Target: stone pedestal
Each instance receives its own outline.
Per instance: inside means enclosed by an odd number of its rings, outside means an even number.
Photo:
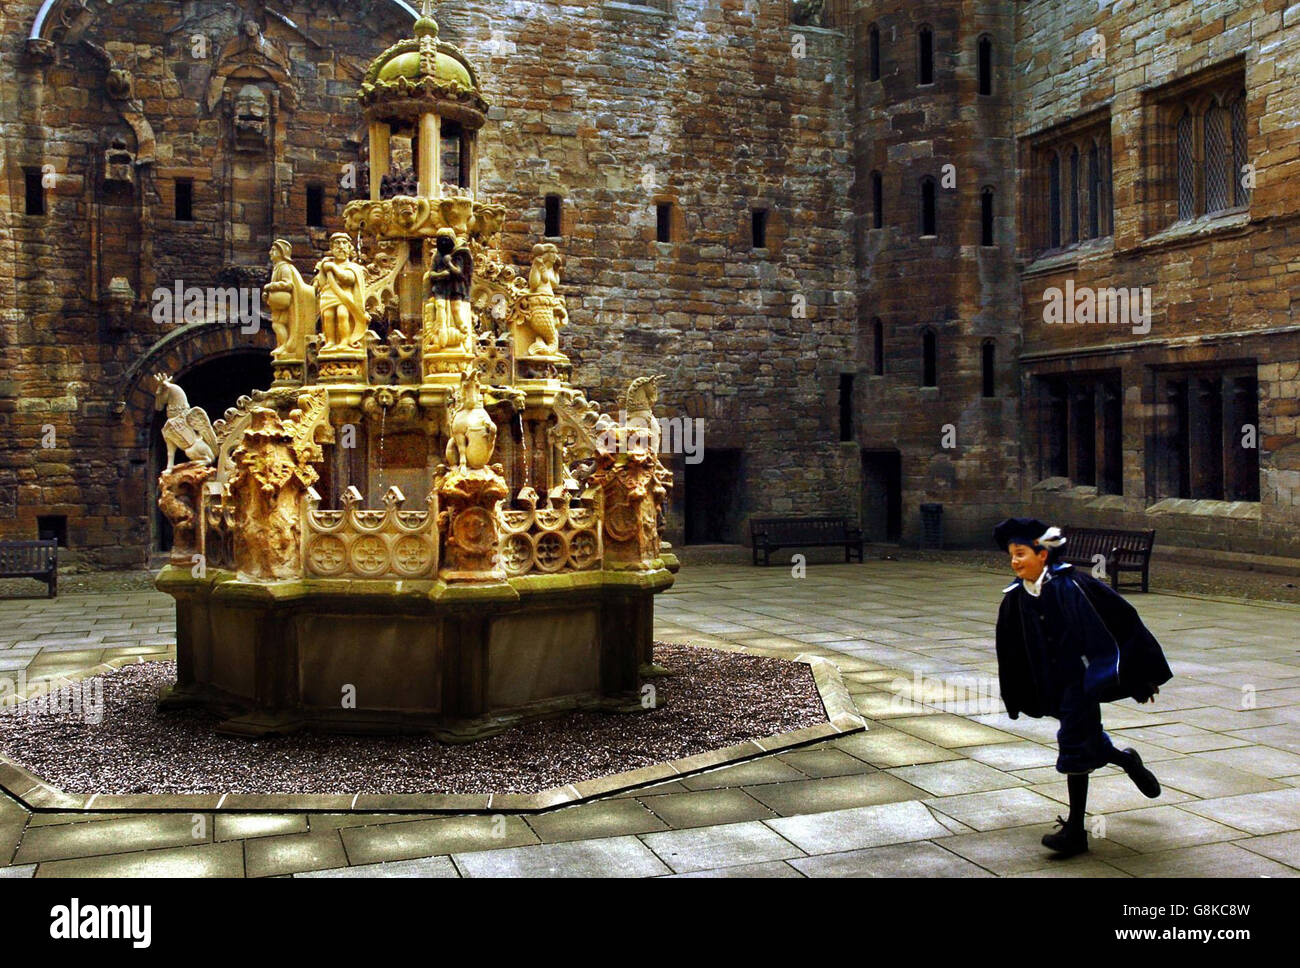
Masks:
[[[588,482],[601,490],[603,502],[604,559],[606,568],[651,569],[661,567],[658,515],[667,491],[660,482],[661,467],[654,453],[602,453],[596,456],[596,468]]]
[[[195,554],[204,555],[200,514],[203,485],[216,474],[216,469],[203,461],[191,461],[176,466],[160,475],[158,505],[171,524],[173,531],[173,544],[170,561],[175,565],[190,567]]]
[[[364,350],[331,350],[321,352],[318,357],[318,375],[321,383],[366,384],[366,354]]]
[[[272,386],[274,387],[302,385],[305,381],[305,361],[300,359],[273,359],[272,364],[273,379]]]
[[[189,568],[168,566],[156,584],[177,600],[177,683],[162,696],[161,707],[201,706],[223,717],[221,732],[258,736],[310,726],[338,732],[428,732],[447,742],[465,742],[497,733],[523,721],[577,709],[640,712],[638,668],[650,654],[654,595],[673,585],[667,570],[634,573],[593,571],[558,575],[530,575],[494,584],[447,584],[441,581],[318,579],[265,582],[242,581],[229,571],[210,570],[205,579],[194,578]]]
[[[426,352],[422,359],[422,379],[425,384],[436,384],[452,387],[459,387],[464,369],[472,366],[476,360],[472,354],[452,351],[450,352]]]
[[[475,469],[457,468],[442,471],[436,482],[439,507],[439,533],[445,535],[439,577],[446,581],[475,582],[500,582],[506,579],[499,552],[501,529],[499,505],[509,492],[499,464]]]

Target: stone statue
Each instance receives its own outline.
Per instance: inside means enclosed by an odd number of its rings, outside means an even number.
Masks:
[[[391,219],[393,228],[407,235],[415,235],[422,226],[428,221],[431,210],[431,202],[427,198],[407,196],[397,196],[391,200]]]
[[[519,356],[542,357],[560,357],[558,342],[558,329],[568,321],[565,300],[554,291],[560,280],[559,270],[563,261],[554,243],[541,243],[533,246],[533,258],[528,279],[528,292],[519,299],[514,316],[515,341],[516,352]]]
[[[462,377],[462,398],[458,409],[452,421],[450,438],[446,450],[446,459],[449,466],[455,468],[477,470],[487,466],[495,449],[497,426],[483,406],[483,399],[476,371],[472,369]]]
[[[260,580],[293,578],[301,575],[302,500],[320,477],[313,465],[324,459],[318,437],[331,435],[328,419],[328,395],[320,389],[299,394],[296,407],[285,418],[269,407],[253,407],[240,442],[231,453],[233,469],[229,483],[234,509],[234,547],[240,577]]]
[[[292,252],[290,243],[278,238],[272,245],[269,255],[273,266],[270,281],[262,290],[271,312],[272,326],[276,339],[276,346],[272,353],[273,360],[286,359],[297,361],[304,358],[306,337],[314,330],[317,310],[315,292],[305,281],[291,260]]]
[[[474,351],[474,335],[470,297],[473,275],[473,259],[468,247],[460,242],[452,228],[440,228],[436,235],[436,246],[429,271],[423,276],[430,293],[424,307],[424,343],[426,352],[453,352],[472,355]]]
[[[175,450],[181,449],[188,460],[208,465],[215,460],[217,441],[210,419],[202,408],[190,406],[183,390],[171,381],[167,374],[159,373],[154,376],[158,383],[155,400],[155,411],[166,410],[167,418],[162,430],[162,435],[168,451],[168,459],[164,473],[173,469]]]
[[[628,430],[626,446],[630,449],[644,450],[657,455],[660,448],[660,427],[654,413],[654,408],[658,398],[659,385],[664,378],[663,374],[634,379],[626,392],[619,396],[620,409],[623,413],[623,426]]]
[[[462,371],[458,403],[452,417],[445,464],[436,468],[435,481],[439,510],[438,530],[445,538],[439,577],[448,581],[501,581],[506,579],[499,548],[501,522],[500,504],[509,492],[501,464],[489,464],[495,449],[497,430],[494,422],[485,409],[476,371],[472,367]]]
[[[269,108],[265,92],[257,84],[247,83],[236,94],[233,107],[233,120],[237,147],[242,150],[251,150],[264,148],[266,144]]]
[[[363,351],[362,340],[368,327],[368,318],[365,308],[366,295],[365,268],[354,260],[355,251],[351,239],[344,233],[334,233],[330,238],[330,255],[317,263],[314,287],[318,295],[322,329],[325,339],[322,352],[349,350]]]
[[[171,563],[183,566],[192,564],[192,555],[205,553],[202,526],[201,511],[204,485],[218,473],[216,468],[196,460],[162,472],[158,480],[159,497],[156,504],[172,525],[172,543]]]

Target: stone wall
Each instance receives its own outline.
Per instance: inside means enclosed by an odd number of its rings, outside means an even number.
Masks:
[[[958,543],[985,542],[992,524],[1013,511],[1019,479],[1019,404],[1014,362],[1018,349],[1018,290],[1015,280],[1014,142],[1009,136],[1013,104],[1012,49],[1014,3],[920,3],[894,2],[859,3],[854,26],[855,124],[855,232],[860,292],[858,307],[858,442],[863,448],[900,451],[903,495],[902,540],[909,544],[919,537],[921,503],[938,502],[944,505],[945,540]],[[921,224],[922,179],[935,179],[937,192],[937,233],[924,237]],[[930,28],[935,49],[933,84],[918,83],[918,30]],[[992,41],[993,85],[989,96],[978,93],[977,50],[981,37]],[[936,386],[923,386],[922,337],[928,327],[936,338]],[[987,188],[994,192],[994,246],[982,246],[981,193]],[[993,395],[983,397],[983,346],[990,341],[994,349]],[[883,177],[881,228],[876,228],[871,173]],[[880,80],[871,80],[871,29],[880,36]],[[883,374],[876,375],[874,321],[883,327]]]
[[[439,6],[443,36],[459,44],[479,67],[493,114],[481,142],[480,193],[501,199],[519,218],[507,223],[503,243],[521,263],[544,229],[543,197],[562,195],[566,290],[572,321],[564,346],[576,363],[575,380],[609,403],[634,374],[664,372],[663,413],[705,418],[705,449],[742,449],[745,470],[733,541],[748,535],[743,518],[751,511],[856,513],[856,455],[844,457],[838,445],[838,377],[853,348],[855,307],[852,253],[843,243],[851,215],[846,54],[843,33],[790,26],[781,4],[676,0],[669,14],[621,3],[589,4],[582,10],[508,1],[484,14],[481,4],[457,2]],[[666,461],[677,475],[669,537],[680,541],[686,467],[677,459]],[[674,242],[656,242],[656,203],[674,204]],[[751,212],[758,207],[770,211],[766,251],[751,246]]]
[[[741,451],[743,476],[728,518],[729,539],[742,541],[751,512],[862,512],[872,538],[882,515],[878,480],[863,481],[863,451],[898,453],[904,542],[917,540],[921,502],[942,502],[949,543],[983,543],[996,518],[1023,510],[1071,523],[1158,527],[1161,544],[1300,554],[1300,332],[1292,318],[1300,259],[1296,73],[1300,9],[1281,0],[1100,4],[1092,0],[866,0],[833,6],[832,29],[790,25],[788,5],[757,0],[657,0],[652,4],[446,0],[437,10],[443,33],[477,64],[493,114],[481,138],[480,192],[510,208],[503,244],[520,266],[544,230],[544,196],[563,197],[561,249],[572,323],[562,337],[580,383],[608,408],[633,375],[663,372],[662,415],[706,418],[705,451]],[[235,370],[270,341],[218,313],[191,322],[154,318],[155,287],[259,284],[271,233],[292,240],[299,268],[310,270],[352,189],[339,184],[362,151],[362,122],[353,94],[368,61],[410,29],[410,17],[391,0],[295,0],[246,4],[259,31],[245,34],[233,3],[58,2],[40,42],[26,42],[39,0],[12,0],[0,15],[0,537],[35,537],[37,515],[66,515],[70,547],[95,566],[142,564],[156,540],[151,503],[160,454],[148,375],[228,359]],[[1184,500],[1168,494],[1168,375],[1233,364],[1258,377],[1259,501]],[[1238,74],[1244,80],[1249,157],[1257,180],[1248,209],[1170,227],[1169,138],[1157,109],[1191,79]],[[1041,179],[1032,153],[1051,132],[1084,118],[1109,119],[1114,228],[1101,239],[1043,257],[1035,245]],[[1122,395],[1120,494],[1045,474],[1044,377],[1114,379]],[[1150,289],[1151,330],[1043,323],[1044,292],[1066,285]],[[50,166],[46,216],[25,216],[24,168]],[[678,478],[668,537],[681,540],[688,480],[706,472],[668,457]],[[934,84],[918,85],[917,30],[926,25],[934,36]],[[937,232],[921,237],[921,183],[937,179]],[[107,177],[114,140],[135,155],[129,188]],[[923,387],[922,340],[927,327],[937,340],[936,387]],[[993,44],[993,92],[977,91],[979,39]],[[194,221],[175,220],[176,179],[193,180]],[[325,188],[325,227],[306,226],[306,189]],[[981,196],[994,192],[994,245],[982,245]],[[755,251],[750,236],[753,210],[769,211],[767,248]],[[672,202],[672,242],[656,242],[656,204]],[[841,427],[840,389],[852,375],[852,427]],[[876,228],[871,172],[883,177],[882,227]],[[880,34],[880,80],[871,79],[870,28]],[[992,395],[984,396],[984,345],[993,345]],[[883,373],[876,375],[875,320],[883,330]],[[264,103],[236,102],[251,82]]]
[[[1292,79],[1300,65],[1300,8],[1283,2],[1185,2],[1102,5],[1085,0],[1021,3],[1016,54],[1020,93],[1015,119],[1023,203],[1031,206],[1032,162],[1024,146],[1038,134],[1092,112],[1109,111],[1113,161],[1114,237],[1039,259],[1026,232],[1021,236],[1024,351],[1023,390],[1027,408],[1024,479],[1035,511],[1077,523],[1155,527],[1159,542],[1228,550],[1293,554],[1300,552],[1300,440],[1296,426],[1300,337],[1293,310],[1300,293],[1300,197],[1294,188],[1300,169],[1300,96]],[[1176,499],[1161,477],[1160,460],[1169,447],[1168,402],[1159,392],[1160,375],[1241,364],[1259,378],[1259,502]],[[1247,162],[1254,167],[1255,187],[1248,208],[1173,224],[1168,201],[1176,195],[1176,146],[1159,108],[1167,93],[1182,98],[1179,86],[1234,73],[1246,90]],[[1105,372],[1116,374],[1123,389],[1123,494],[1102,495],[1068,481],[1043,481],[1041,416],[1032,412],[1040,377]],[[1047,324],[1044,317],[1044,294],[1066,286],[1149,290],[1152,302],[1149,333],[1126,324]]]
[[[562,248],[572,324],[562,338],[577,365],[574,379],[609,407],[633,375],[664,372],[663,414],[706,418],[705,448],[743,448],[745,472],[734,537],[749,510],[852,510],[857,485],[836,441],[838,374],[853,342],[854,276],[844,233],[850,218],[847,80],[843,34],[790,27],[779,4],[682,0],[669,13],[627,4],[498,3],[453,0],[438,7],[443,37],[461,46],[478,67],[494,112],[481,144],[480,192],[509,206],[504,245],[522,266],[543,231],[543,196],[564,196]],[[258,30],[246,34],[232,4],[104,3],[56,6],[45,43],[25,43],[39,2],[6,3],[0,17],[0,96],[5,152],[0,219],[3,381],[0,385],[0,537],[35,537],[37,515],[66,515],[70,548],[96,566],[140,564],[147,559],[158,452],[148,378],[156,368],[178,374],[207,360],[269,344],[267,332],[246,333],[220,314],[198,321],[156,321],[151,295],[158,286],[259,285],[272,232],[292,241],[300,270],[311,268],[350,193],[338,186],[346,165],[361,159],[362,122],[353,96],[367,61],[410,30],[410,18],[391,2],[285,3],[253,7]],[[53,166],[46,216],[24,215],[23,167]],[[105,185],[105,152],[116,138],[136,156],[131,187]],[[235,99],[249,82],[261,89],[261,132],[235,126]],[[306,227],[306,185],[326,187],[326,226]],[[193,180],[193,222],[174,219],[177,178]],[[655,242],[655,204],[674,203],[674,241]],[[750,246],[751,210],[771,211],[767,251]],[[107,288],[119,276],[132,288],[135,302],[108,299]],[[681,535],[681,487],[669,521],[669,536]]]

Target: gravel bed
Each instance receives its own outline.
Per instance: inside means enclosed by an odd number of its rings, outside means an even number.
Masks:
[[[263,794],[532,793],[825,722],[825,712],[808,666],[787,660],[656,642],[655,659],[676,674],[653,680],[658,708],[642,714],[576,713],[521,725],[493,737],[465,745],[445,745],[428,736],[355,736],[308,732],[252,740],[215,734],[215,717],[200,711],[157,713],[155,703],[159,688],[174,681],[176,663],[169,661],[137,663],[96,679],[103,684],[103,717],[97,725],[66,714],[24,711],[21,704],[0,715],[0,750],[58,788],[70,793],[137,794],[222,793]]]

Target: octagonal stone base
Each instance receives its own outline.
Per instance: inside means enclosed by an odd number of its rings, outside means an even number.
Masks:
[[[223,716],[219,731],[253,736],[311,727],[343,732],[428,732],[447,742],[463,742],[495,734],[521,721],[581,708],[641,712],[638,671],[652,662],[653,595],[670,587],[674,578],[666,568],[640,572],[602,571],[523,577],[485,585],[449,585],[439,581],[351,581],[338,578],[246,583],[229,572],[212,572],[201,580],[183,568],[167,567],[156,585],[177,599],[177,682],[159,701],[166,708],[198,704]]]

